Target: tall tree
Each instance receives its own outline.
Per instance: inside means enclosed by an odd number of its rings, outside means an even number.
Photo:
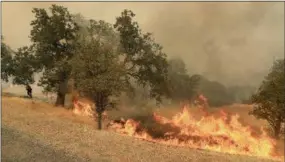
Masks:
[[[4,39],[2,35],[1,36],[1,79],[6,82],[8,82],[9,77],[12,75],[13,71],[12,55],[13,51],[4,43]]]
[[[111,97],[117,96],[124,90],[126,81],[124,76],[126,75],[124,66],[120,64],[118,51],[117,48],[116,43],[112,43],[114,38],[114,32],[111,25],[103,21],[99,21],[91,20],[89,25],[87,29],[87,34],[82,35],[78,40],[76,51],[78,53],[72,60],[72,77],[75,82],[75,88],[85,97],[89,98],[93,100],[96,106],[95,112],[97,112],[98,116],[98,128],[101,129],[102,125],[101,121],[102,119],[102,114],[105,110],[107,106],[112,104]]]
[[[267,120],[270,126],[271,127],[275,137],[278,138],[280,134],[282,123],[284,124],[285,120],[285,109],[284,105],[285,101],[285,91],[284,93],[285,88],[284,81],[285,83],[284,76],[284,59],[282,59],[274,62],[270,72],[265,78],[258,90],[257,93],[252,96],[252,102],[255,103],[254,109],[249,113],[259,118]]]
[[[71,66],[67,63],[74,56],[74,41],[76,37],[76,33],[78,30],[78,25],[73,21],[73,17],[65,7],[54,5],[52,5],[49,9],[50,12],[44,9],[39,8],[35,8],[31,11],[35,14],[35,19],[31,23],[32,28],[30,36],[32,42],[35,49],[35,57],[37,60],[39,65],[37,70],[43,70],[43,75],[39,81],[39,85],[43,86],[46,91],[51,91],[57,93],[56,106],[63,106],[65,101],[65,96],[67,89],[67,84],[70,76],[71,70]]]
[[[119,17],[116,18],[116,22],[113,27],[119,32],[120,38],[120,52],[123,56],[123,63],[127,70],[128,77],[134,79],[138,85],[150,88],[150,97],[155,99],[160,100],[162,95],[168,94],[167,75],[167,68],[168,66],[165,53],[163,53],[162,48],[159,44],[155,42],[153,38],[151,33],[142,33],[142,32],[137,22],[134,21],[135,14],[130,10],[124,10]]]

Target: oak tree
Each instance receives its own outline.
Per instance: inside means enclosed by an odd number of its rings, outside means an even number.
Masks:
[[[56,106],[64,106],[66,92],[67,90],[67,84],[70,77],[71,67],[67,62],[74,56],[74,41],[76,37],[76,33],[78,30],[78,25],[74,21],[72,16],[69,12],[68,9],[62,6],[53,5],[47,10],[40,8],[35,8],[31,11],[35,14],[35,19],[31,23],[32,29],[30,35],[31,40],[35,49],[35,59],[37,59],[38,63],[37,71],[43,70],[43,76],[40,78],[39,85],[44,87],[45,91],[49,91],[58,93],[57,94]]]
[[[86,97],[94,101],[95,105],[95,109],[94,112],[98,114],[98,129],[102,129],[102,113],[105,111],[106,107],[111,106],[113,102],[111,98],[119,95],[124,90],[126,81],[124,80],[126,73],[123,64],[120,63],[119,58],[117,47],[115,42],[113,42],[114,38],[114,31],[111,25],[103,21],[90,20],[90,23],[87,28],[88,32],[84,34],[79,37],[76,45],[76,49],[77,55],[73,58],[71,62],[72,66],[72,77],[74,80],[76,90],[80,92],[83,97]]]
[[[285,96],[284,92],[285,88],[284,81],[285,83],[284,76],[284,59],[280,59],[280,60],[275,61],[272,67],[270,72],[264,79],[261,85],[256,93],[252,97],[252,101],[255,105],[253,110],[249,113],[259,118],[267,120],[274,134],[274,137],[278,138],[280,134],[282,126],[283,123],[284,125],[285,119],[285,109],[284,105],[285,101]]]
[[[167,75],[167,71],[168,65],[166,55],[162,50],[162,46],[156,43],[151,33],[143,33],[139,26],[138,22],[134,21],[135,14],[130,10],[124,10],[119,17],[116,18],[116,22],[113,27],[119,32],[120,40],[120,53],[123,57],[123,63],[127,71],[127,76],[135,81],[139,85],[145,87],[149,87],[150,91],[149,98],[154,98],[158,101],[160,101],[162,95],[168,95]]]

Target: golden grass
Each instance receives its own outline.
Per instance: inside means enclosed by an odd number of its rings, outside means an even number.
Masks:
[[[65,150],[70,153],[86,160],[105,161],[180,161],[199,161],[197,162],[205,161],[232,161],[236,162],[251,161],[268,161],[270,160],[258,159],[251,157],[237,155],[233,155],[203,151],[185,148],[179,148],[166,146],[158,144],[140,141],[130,137],[125,137],[109,132],[96,130],[96,124],[93,119],[73,115],[71,110],[67,110],[63,108],[55,107],[43,102],[15,97],[8,97],[2,96],[2,118],[3,124],[7,127],[14,128],[26,134],[31,134],[35,138],[46,142],[55,149]],[[237,105],[233,105],[233,107],[224,108],[232,113],[236,112],[240,114],[245,121],[250,123],[255,120],[250,116],[246,115],[251,106]],[[177,109],[164,108],[162,112],[167,115],[171,115],[177,113]],[[112,113],[114,118],[119,116],[123,113],[119,111],[111,111],[110,116]],[[255,121],[255,125],[264,124],[264,121]],[[9,154],[8,148],[5,153]],[[192,109],[193,112],[198,110]]]

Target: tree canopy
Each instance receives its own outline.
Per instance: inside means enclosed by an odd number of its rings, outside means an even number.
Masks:
[[[121,16],[116,18],[116,22],[113,27],[119,32],[120,38],[120,52],[123,56],[123,63],[127,70],[128,77],[133,78],[136,82],[136,83],[145,87],[148,86],[150,89],[150,97],[156,98],[159,102],[162,95],[167,94],[167,69],[168,65],[167,63],[166,54],[162,50],[162,46],[155,42],[153,38],[151,33],[143,33],[139,26],[137,22],[133,20],[135,14],[130,10],[124,10],[121,14]]]
[[[285,101],[285,96],[284,92],[285,88],[284,83],[285,82],[284,77],[284,59],[279,60],[275,61],[269,73],[264,79],[264,80],[258,90],[252,97],[252,101],[255,105],[254,109],[249,113],[259,118],[267,120],[270,126],[271,127],[275,137],[278,138],[279,135],[282,127],[281,127],[285,120],[285,109],[284,105]]]
[[[12,61],[13,67],[13,83],[16,84],[22,85],[33,84],[35,81],[33,76],[35,71],[34,67],[38,66],[37,65],[36,59],[34,58],[33,51],[33,47],[23,47],[21,48],[20,48],[16,51]]]
[[[39,81],[39,85],[43,86],[46,91],[56,92],[58,96],[57,97],[56,105],[63,106],[64,104],[64,100],[67,89],[67,83],[70,76],[71,70],[71,66],[67,63],[74,56],[74,40],[76,37],[76,33],[78,30],[77,24],[73,21],[73,17],[69,12],[67,8],[61,6],[53,5],[49,8],[49,13],[46,9],[35,8],[31,11],[35,14],[35,19],[31,23],[32,29],[30,35],[31,40],[35,49],[35,58],[40,66],[37,66],[36,71],[43,71],[43,75]]]
[[[98,113],[98,126],[101,130],[101,116],[107,106],[113,102],[109,98],[118,95],[124,90],[126,81],[125,83],[124,77],[126,73],[123,64],[120,64],[118,51],[115,44],[111,43],[113,38],[112,36],[113,32],[110,24],[103,21],[98,22],[94,20],[90,20],[90,24],[86,27],[88,32],[81,35],[77,41],[76,46],[76,54],[71,61],[72,67],[72,77],[74,81],[76,90],[78,90],[83,96],[93,100],[96,105],[96,110],[93,111]]]

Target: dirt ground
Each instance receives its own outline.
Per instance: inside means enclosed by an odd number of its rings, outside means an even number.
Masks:
[[[137,162],[160,161],[170,162],[177,161],[181,162],[185,161],[202,162],[231,162],[268,162],[272,160],[260,159],[253,157],[237,155],[233,155],[194,149],[179,147],[166,146],[161,144],[154,143],[138,140],[131,137],[123,136],[107,131],[97,131],[95,122],[91,119],[72,115],[72,112],[61,108],[56,108],[46,103],[15,97],[8,97],[2,96],[2,160],[6,162],[11,161],[19,161],[23,162],[42,161],[94,161],[119,162],[124,161]]]

